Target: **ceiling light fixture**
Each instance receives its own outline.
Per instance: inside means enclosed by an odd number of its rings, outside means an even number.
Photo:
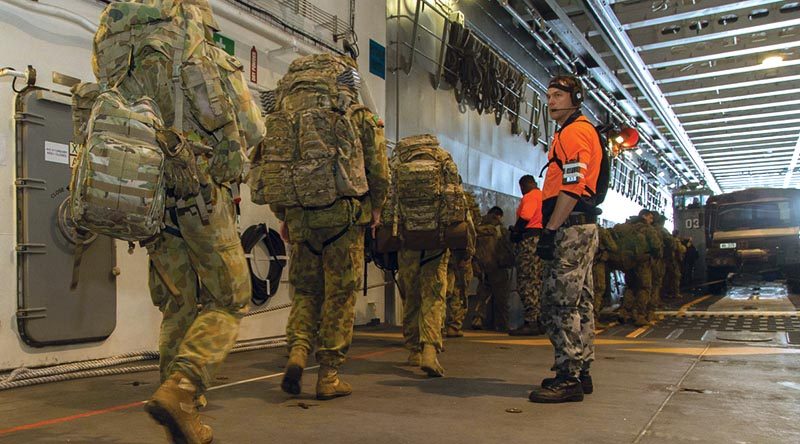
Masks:
[[[783,62],[783,57],[779,55],[776,55],[767,57],[762,61],[762,65],[769,67],[775,67],[780,66]]]

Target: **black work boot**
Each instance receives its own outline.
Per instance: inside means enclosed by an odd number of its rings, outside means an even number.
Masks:
[[[579,380],[571,377],[567,378],[561,377],[557,377],[555,381],[547,387],[543,386],[542,387],[533,389],[529,396],[530,401],[538,403],[551,403],[574,402],[581,402],[584,398],[584,393],[581,384]]]
[[[588,371],[581,371],[579,378],[583,389],[583,393],[586,395],[593,393],[593,382],[591,376]],[[553,385],[557,381],[560,376],[557,375],[556,377],[543,379],[541,383],[541,387],[548,387]]]

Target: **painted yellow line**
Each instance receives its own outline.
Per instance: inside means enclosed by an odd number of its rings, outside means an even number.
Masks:
[[[648,324],[648,326],[644,326],[637,329],[627,335],[626,334],[626,338],[637,338],[651,328]]]
[[[731,356],[754,355],[800,354],[800,349],[771,347],[748,347],[713,347],[708,349],[704,356]],[[696,356],[703,352],[703,347],[648,347],[644,348],[627,348],[621,349],[621,351],[630,352],[651,353],[683,355]]]
[[[687,311],[693,306],[711,297],[711,295],[707,295],[696,299],[688,303],[681,306],[677,313],[680,315],[685,314],[686,310]]]

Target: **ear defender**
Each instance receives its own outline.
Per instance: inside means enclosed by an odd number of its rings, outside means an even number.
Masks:
[[[571,98],[573,105],[578,106],[580,106],[583,100],[583,96],[582,89],[580,85],[581,84],[577,84],[571,93]]]

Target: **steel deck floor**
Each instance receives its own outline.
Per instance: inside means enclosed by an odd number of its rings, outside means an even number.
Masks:
[[[548,405],[530,403],[526,398],[530,389],[548,374],[553,352],[546,338],[513,338],[506,335],[481,332],[467,333],[467,337],[448,340],[440,360],[448,372],[444,378],[429,379],[418,369],[403,365],[408,354],[403,350],[398,329],[359,329],[342,374],[355,388],[352,396],[325,402],[314,400],[315,369],[307,370],[301,397],[284,395],[279,386],[285,351],[278,349],[232,354],[220,374],[202,416],[215,428],[215,443],[449,443],[580,442],[603,443],[635,442],[652,443],[695,442],[731,443],[800,442],[800,348],[789,346],[617,337],[604,332],[597,339],[597,359],[592,370],[596,392],[580,403]],[[62,382],[0,392],[0,443],[61,442],[84,443],[166,443],[163,431],[142,411],[142,403],[157,387],[158,375],[154,372]],[[507,409],[519,409],[522,413],[508,413]]]

